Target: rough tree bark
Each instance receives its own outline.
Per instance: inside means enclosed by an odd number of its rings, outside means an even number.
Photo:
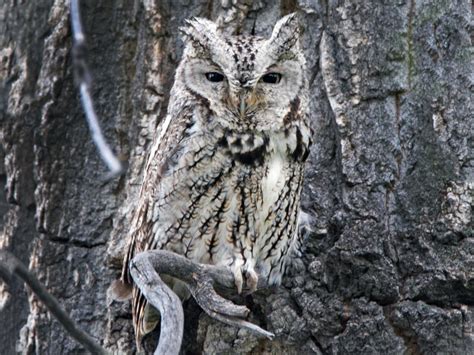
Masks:
[[[185,19],[197,15],[220,21],[226,31],[249,32],[254,25],[257,34],[268,35],[277,18],[295,10],[301,14],[312,96],[312,121],[315,139],[307,172],[303,206],[316,219],[301,263],[277,290],[262,292],[243,300],[252,310],[253,320],[276,334],[276,340],[257,339],[245,331],[212,321],[192,302],[185,303],[186,324],[183,351],[190,353],[240,353],[395,354],[474,353],[474,324],[473,154],[471,4],[469,0],[403,0],[385,1],[321,0],[239,1],[240,8],[231,6],[231,1],[86,0],[80,2],[89,46],[89,63],[93,69],[96,107],[109,140],[129,167],[126,175],[106,183],[101,179],[107,172],[92,144],[74,88],[71,65],[71,41],[66,0],[0,1],[0,140],[0,247],[8,249],[29,265],[79,324],[111,351],[130,352],[135,350],[129,304],[110,302],[105,294],[109,284],[118,276],[129,217],[134,206],[146,152],[157,125],[164,115],[173,74],[182,50],[178,29]],[[0,353],[64,354],[82,351],[30,292],[18,281],[12,288],[0,283]]]

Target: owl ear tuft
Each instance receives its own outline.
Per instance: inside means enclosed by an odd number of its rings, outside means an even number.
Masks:
[[[186,26],[180,27],[180,30],[183,36],[185,42],[197,44],[208,49],[212,43],[218,38],[218,34],[217,25],[213,22],[209,20],[202,18],[195,18],[186,20]]]
[[[277,57],[290,50],[298,43],[300,35],[301,30],[300,29],[298,17],[296,13],[292,13],[280,19],[275,25],[269,42],[273,51]]]

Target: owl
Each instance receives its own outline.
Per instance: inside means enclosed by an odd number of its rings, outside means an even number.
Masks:
[[[162,249],[177,253],[197,262],[228,267],[234,274],[237,293],[243,289],[256,290],[258,278],[264,278],[269,285],[279,284],[287,266],[290,251],[298,244],[297,228],[305,161],[308,156],[311,138],[308,116],[308,80],[305,70],[305,62],[299,42],[299,27],[296,15],[291,14],[278,21],[269,39],[253,36],[228,36],[220,32],[216,24],[206,19],[197,18],[189,21],[183,29],[185,49],[176,73],[170,97],[167,116],[161,125],[152,145],[130,230],[130,241],[124,262],[122,282],[134,284],[128,272],[128,262],[139,252],[152,249]],[[134,288],[132,308],[137,342],[157,324],[152,310],[138,290]],[[186,298],[186,289],[179,280],[168,277],[164,279],[180,297]]]

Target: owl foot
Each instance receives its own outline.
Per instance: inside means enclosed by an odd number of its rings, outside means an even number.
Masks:
[[[236,304],[217,293],[214,287],[218,286],[220,291],[235,294],[234,285],[238,287],[235,280],[240,279],[240,293],[243,289],[245,275],[245,289],[253,290],[258,283],[258,276],[253,268],[245,267],[238,259],[233,267],[199,264],[173,252],[162,250],[149,250],[137,254],[130,262],[129,271],[136,286],[151,305],[161,312],[161,330],[160,339],[156,353],[169,353],[169,347],[174,345],[177,354],[182,340],[184,317],[180,300],[159,276],[161,274],[177,279],[185,283],[188,289],[198,304],[210,317],[229,325],[247,329],[256,335],[272,339],[275,335],[246,320],[249,315],[250,311],[246,306]],[[260,287],[265,287],[263,278]]]
[[[240,264],[236,263],[231,269],[234,276],[234,282],[237,289],[238,294],[241,294],[243,286],[243,280],[242,267]]]
[[[246,276],[246,285],[248,286],[249,292],[250,293],[252,293],[256,291],[257,290],[258,282],[258,275],[253,268],[251,269],[246,270],[245,274]]]
[[[243,289],[249,293],[253,293],[257,290],[258,282],[258,275],[252,266],[248,266],[242,265],[239,263],[235,263],[231,268],[234,276],[234,280],[237,290],[238,294],[241,294]]]

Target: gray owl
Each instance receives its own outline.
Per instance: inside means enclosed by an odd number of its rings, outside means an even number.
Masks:
[[[251,291],[256,289],[258,277],[265,278],[269,285],[279,284],[285,271],[289,253],[298,242],[297,225],[305,161],[308,155],[311,141],[308,117],[308,82],[305,70],[305,61],[299,45],[299,28],[296,16],[292,13],[277,22],[269,39],[252,36],[227,36],[219,32],[216,24],[206,19],[192,19],[183,30],[186,44],[182,59],[176,71],[175,82],[171,92],[167,117],[162,123],[153,143],[145,170],[145,175],[130,230],[130,243],[124,263],[122,281],[129,284],[133,282],[128,272],[128,262],[139,252],[151,249],[165,249],[182,255],[197,262],[226,266],[232,270],[239,294],[244,285]],[[132,306],[135,329],[138,341],[156,325],[144,298],[134,289]],[[165,278],[166,282],[182,297],[186,297],[183,286],[177,279]]]

